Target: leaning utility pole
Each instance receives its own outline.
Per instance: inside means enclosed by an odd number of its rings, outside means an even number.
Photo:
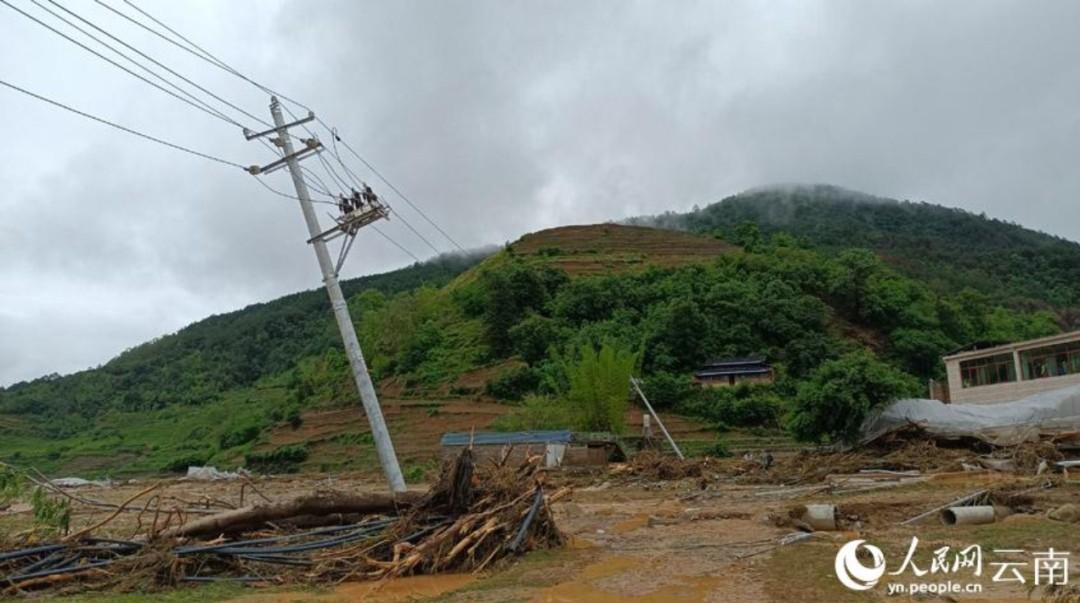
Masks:
[[[404,492],[406,486],[366,363],[363,356],[344,296],[338,281],[338,272],[359,228],[388,215],[386,208],[377,202],[368,205],[366,209],[358,209],[337,220],[337,226],[322,232],[298,161],[319,152],[322,144],[313,138],[304,140],[305,148],[298,152],[294,150],[288,128],[314,120],[314,114],[309,112],[308,117],[289,124],[284,123],[280,105],[276,97],[272,97],[270,106],[275,128],[261,133],[244,132],[248,141],[271,133],[277,135],[271,142],[283,149],[284,157],[264,167],[253,166],[248,170],[254,175],[271,172],[285,165],[290,172],[311,238],[307,241],[312,244],[322,272],[323,278],[365,412],[369,421],[381,466],[393,492]],[[348,241],[343,243],[337,266],[333,263],[327,248],[327,241],[344,235]]]

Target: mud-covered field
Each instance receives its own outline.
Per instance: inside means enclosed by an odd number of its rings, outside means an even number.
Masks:
[[[844,474],[816,472],[806,480],[783,473],[806,464],[806,459],[788,458],[769,471],[747,472],[740,461],[710,462],[691,467],[685,477],[655,474],[653,466],[625,466],[594,473],[552,472],[548,478],[552,484],[573,486],[572,494],[554,503],[555,518],[570,542],[566,548],[535,552],[477,575],[446,574],[327,585],[323,588],[215,586],[183,588],[171,598],[271,601],[427,600],[492,602],[519,601],[825,601],[908,600],[910,596],[886,596],[890,584],[957,582],[977,584],[983,592],[917,596],[917,600],[994,601],[1037,601],[1045,594],[1041,585],[1028,595],[1035,579],[1030,555],[1050,549],[1071,552],[1080,545],[1080,524],[1049,520],[1047,512],[1080,501],[1080,481],[1066,481],[1062,476],[982,471],[939,471],[863,477],[850,465]],[[237,506],[265,498],[278,500],[325,488],[352,491],[382,490],[382,482],[367,475],[303,475],[235,481],[202,482],[170,480],[157,493],[182,508]],[[845,588],[834,575],[834,561],[841,545],[858,537],[882,549],[888,571],[874,588],[860,593]],[[936,515],[914,525],[900,525],[905,520],[978,490],[987,490],[999,516],[993,524],[944,527]],[[966,570],[930,573],[934,552],[949,546],[948,555],[977,544],[983,552],[981,576]],[[780,544],[807,527],[798,519],[805,504],[836,504],[840,529],[814,532],[795,543]],[[90,486],[71,491],[79,496],[119,503],[147,486],[148,480],[107,487]],[[153,517],[127,511],[107,526],[108,534],[128,538]],[[1024,584],[993,580],[1001,560],[1026,561]],[[13,507],[0,517],[0,529],[9,533],[31,523],[30,514]],[[909,570],[892,577],[903,561],[914,536],[919,539],[913,562],[928,574],[917,578]],[[72,530],[100,521],[108,512],[80,512],[72,520]],[[120,595],[92,595],[88,600],[108,600]],[[1076,560],[1070,559],[1070,573],[1076,573]],[[1020,552],[997,555],[1003,549]]]

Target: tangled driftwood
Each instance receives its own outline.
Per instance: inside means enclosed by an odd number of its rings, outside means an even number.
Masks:
[[[452,571],[480,571],[524,551],[561,545],[563,541],[550,512],[549,504],[569,491],[545,492],[540,469],[541,457],[531,456],[518,464],[494,463],[478,467],[468,448],[444,469],[440,480],[429,492],[398,495],[345,493],[324,491],[281,502],[271,502],[227,510],[161,530],[156,519],[141,536],[128,540],[97,538],[92,534],[109,520],[60,541],[0,553],[0,597],[44,591],[57,595],[87,589],[148,590],[172,587],[181,582],[227,579],[258,583],[317,583]],[[299,531],[294,526],[325,522],[344,517],[356,518],[351,522]],[[137,498],[154,490],[150,487],[123,504],[109,517],[115,517]]]

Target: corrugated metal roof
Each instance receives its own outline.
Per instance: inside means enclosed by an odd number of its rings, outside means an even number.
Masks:
[[[719,358],[710,360],[701,368],[714,368],[729,367],[751,365],[767,365],[763,357],[733,357],[731,358]]]
[[[466,446],[471,442],[475,445],[534,444],[555,443],[570,443],[572,439],[572,432],[568,431],[534,431],[512,432],[459,432],[447,433],[442,436],[441,446]]]
[[[771,368],[749,367],[741,367],[737,368],[731,368],[699,371],[694,374],[697,378],[708,377],[740,375],[767,374],[771,372]]]

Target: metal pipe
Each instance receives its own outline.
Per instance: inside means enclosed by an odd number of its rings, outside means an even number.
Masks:
[[[973,525],[993,523],[995,520],[995,515],[994,506],[970,506],[952,507],[945,509],[941,512],[941,522],[945,525]]]
[[[836,509],[834,505],[830,504],[808,504],[802,518],[804,522],[811,526],[815,530],[830,531],[836,529]]]
[[[680,459],[686,459],[680,448],[679,448],[648,400],[641,388],[637,379],[631,376],[630,381],[636,391],[641,398],[646,407],[657,423],[667,440],[674,450],[677,455]]]

